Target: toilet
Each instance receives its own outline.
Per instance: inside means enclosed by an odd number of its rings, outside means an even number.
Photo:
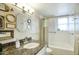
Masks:
[[[53,52],[51,48],[47,48],[46,51],[47,56],[48,55],[52,55],[52,51]]]

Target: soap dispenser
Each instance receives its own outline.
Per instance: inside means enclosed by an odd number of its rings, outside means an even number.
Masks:
[[[16,48],[20,48],[20,41],[18,40],[16,40]]]

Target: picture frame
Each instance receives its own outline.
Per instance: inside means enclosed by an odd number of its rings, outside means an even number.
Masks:
[[[3,29],[5,27],[4,20],[5,22],[4,17],[5,16],[0,15],[0,29]]]
[[[5,6],[4,3],[0,3],[0,10],[5,10]]]
[[[4,3],[0,3],[0,11],[8,12],[10,8]]]
[[[10,33],[10,34],[9,38],[10,37],[14,38],[14,30],[0,30],[0,34],[4,34],[5,36],[6,33]],[[8,37],[8,35],[6,36]]]
[[[6,17],[7,22],[11,23],[15,23],[16,21],[16,17],[12,14],[7,14]]]
[[[6,23],[6,28],[13,29],[17,28],[16,27],[16,24]]]

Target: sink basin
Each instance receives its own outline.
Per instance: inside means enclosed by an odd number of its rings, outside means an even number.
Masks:
[[[28,49],[32,49],[37,47],[41,44],[33,42],[31,43],[26,44],[22,47]]]

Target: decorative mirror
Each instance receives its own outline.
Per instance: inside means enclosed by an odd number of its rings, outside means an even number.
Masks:
[[[24,28],[24,23],[27,23],[27,21],[25,22],[24,20],[26,19],[26,15],[24,15],[20,13],[19,13],[15,16],[17,17],[16,24],[16,28],[18,32],[25,32],[24,30],[25,26]]]
[[[1,16],[0,14],[0,29],[3,29],[4,27],[4,16]]]
[[[8,22],[13,23],[16,21],[16,17],[12,14],[8,14],[7,16],[6,14],[6,18]]]

